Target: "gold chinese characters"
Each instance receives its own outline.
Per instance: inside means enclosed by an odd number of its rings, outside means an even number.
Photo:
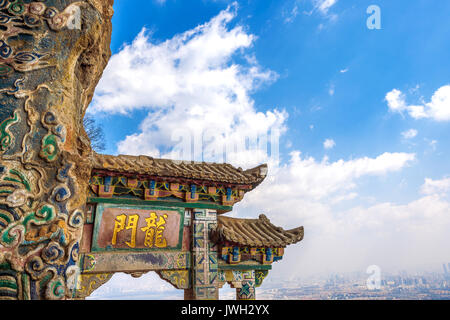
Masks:
[[[154,248],[152,247],[163,248],[167,247],[167,241],[164,237],[163,233],[165,229],[166,220],[168,216],[165,214],[158,216],[155,212],[151,212],[149,217],[145,219],[147,225],[139,229],[143,232],[145,232],[144,245],[145,247]],[[136,240],[138,228],[139,216],[138,214],[131,215],[121,214],[116,217],[112,239],[111,241],[112,245],[116,245],[118,233],[124,230],[131,230],[131,240],[124,243],[131,248],[136,248]]]

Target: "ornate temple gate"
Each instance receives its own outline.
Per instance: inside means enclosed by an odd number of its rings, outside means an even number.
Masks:
[[[286,245],[300,241],[303,237],[303,227],[288,231],[273,226],[263,214],[257,219],[238,219],[221,216],[232,209],[233,204],[241,200],[246,192],[251,190],[265,178],[267,167],[263,165],[251,170],[244,171],[225,164],[182,162],[144,157],[96,155],[90,186],[87,211],[80,248],[80,276],[75,298],[81,299],[90,295],[93,291],[106,282],[117,272],[124,272],[136,277],[150,271],[156,271],[160,277],[179,289],[184,289],[184,299],[219,299],[219,290],[226,282],[236,289],[237,299],[250,300],[255,299],[255,290],[267,275],[272,263],[281,259]]]

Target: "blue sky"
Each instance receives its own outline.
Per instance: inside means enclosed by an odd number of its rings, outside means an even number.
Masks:
[[[268,180],[238,205],[232,215],[252,217],[264,211],[274,222],[287,227],[304,225],[306,231],[304,245],[288,250],[282,269],[290,276],[299,275],[298,266],[310,272],[328,264],[346,244],[349,259],[337,264],[335,271],[364,270],[369,264],[377,264],[386,269],[428,268],[450,258],[442,242],[448,243],[450,174],[448,160],[450,147],[450,40],[449,2],[442,0],[387,1],[301,0],[246,1],[170,0],[115,0],[111,49],[113,56],[97,89],[91,110],[104,126],[108,154],[125,153],[169,157],[178,145],[169,139],[175,128],[192,133],[212,128],[231,142],[252,131],[260,135],[280,129],[279,158],[273,159],[262,151],[230,155],[232,164],[249,167],[268,161],[271,172]],[[381,29],[367,29],[368,5],[378,5],[381,15]],[[427,265],[415,255],[426,253]],[[316,259],[318,250],[330,258]],[[212,160],[207,156],[200,156],[200,160]],[[331,272],[333,268],[322,268],[324,272]],[[218,139],[208,145],[214,147]]]

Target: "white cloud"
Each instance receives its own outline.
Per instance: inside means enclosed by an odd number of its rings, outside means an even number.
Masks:
[[[449,177],[438,180],[434,180],[430,178],[426,178],[424,183],[421,188],[421,192],[428,195],[431,194],[447,193],[450,189],[450,177]]]
[[[430,147],[434,150],[432,151],[435,151],[437,147],[438,142],[437,140],[433,140],[429,142]]]
[[[319,162],[311,158],[302,158],[299,153],[291,153],[291,162],[275,170],[269,168],[270,176],[256,189],[251,192],[235,208],[239,216],[255,217],[260,213],[265,213],[273,223],[288,229],[301,225],[305,226],[305,238],[301,243],[288,247],[283,263],[274,264],[274,270],[286,279],[292,276],[304,276],[320,273],[359,271],[364,272],[369,265],[375,264],[380,266],[383,271],[395,272],[402,269],[412,270],[437,266],[450,257],[446,246],[450,239],[448,231],[450,227],[450,202],[442,195],[442,190],[449,190],[446,179],[438,182],[425,182],[427,195],[403,204],[376,201],[370,206],[362,205],[357,189],[358,180],[364,177],[383,175],[401,170],[414,159],[414,155],[401,153],[386,153],[375,158],[363,158],[345,161],[341,160],[331,163],[327,161]],[[338,206],[345,200],[346,206]],[[383,188],[382,184],[374,188]]]
[[[401,112],[405,110],[406,108],[405,99],[403,94],[399,90],[395,89],[393,89],[393,90],[387,93],[385,99],[387,101],[389,109],[394,112]]]
[[[332,149],[336,144],[334,140],[332,139],[326,139],[323,144],[324,148],[327,149]]]
[[[418,132],[416,129],[409,129],[409,130],[402,132],[401,135],[402,135],[404,139],[411,139],[417,136]]]
[[[272,201],[294,201],[297,199],[302,199],[310,201],[319,201],[332,198],[336,196],[341,197],[349,192],[353,192],[356,187],[356,180],[364,176],[378,176],[397,171],[409,164],[415,159],[415,155],[408,153],[384,153],[375,158],[364,157],[345,161],[343,159],[330,163],[326,157],[322,161],[318,161],[311,157],[303,158],[299,151],[295,151],[290,154],[290,159],[288,163],[277,167],[269,165],[269,176],[263,184],[249,194],[249,198],[257,198],[252,201],[261,204],[263,209],[266,203]],[[270,197],[264,192],[269,192],[276,190]],[[261,198],[257,195],[265,194]]]
[[[321,13],[326,14],[327,14],[329,9],[338,2],[336,1],[338,0],[314,0],[315,9],[316,7]]]
[[[430,102],[426,104],[427,109],[426,111],[429,116],[438,121],[450,121],[450,85],[447,85],[440,88],[434,93]]]
[[[238,146],[245,143],[245,138],[264,137],[274,132],[284,133],[287,112],[277,109],[258,113],[250,96],[261,84],[274,82],[277,78],[277,74],[269,70],[263,70],[253,55],[246,53],[252,46],[256,38],[239,25],[229,29],[228,25],[236,15],[236,5],[232,5],[208,22],[160,43],[153,43],[147,31],[143,29],[132,43],[124,46],[122,50],[112,57],[97,88],[91,112],[125,113],[137,109],[148,109],[147,117],[140,123],[139,131],[128,136],[118,144],[119,153],[142,154],[188,160],[224,161],[215,157],[227,145]],[[226,151],[227,161],[237,165],[249,166],[258,164],[266,160],[267,150],[259,147],[253,150]],[[238,64],[233,61],[235,54],[246,58],[247,64]],[[193,154],[185,154],[185,149],[191,151],[191,145],[194,149]]]
[[[286,23],[290,23],[294,21],[297,16],[299,12],[297,3],[295,3],[294,6],[291,11],[290,11],[286,14],[287,13],[282,14],[285,16],[284,22]]]
[[[330,96],[333,96],[335,92],[335,85],[333,84],[331,84],[329,88],[328,92]]]
[[[343,69],[342,70],[341,68],[340,73],[344,73],[348,72],[349,69],[347,68]]]
[[[303,14],[310,16],[315,12],[319,12],[320,15],[325,18],[330,22],[334,22],[338,20],[338,15],[333,13],[329,13],[330,8],[334,6],[338,1],[339,0],[309,0],[312,4],[312,9],[308,11],[304,10]],[[318,30],[320,31],[324,29],[328,25],[321,22],[318,26]],[[296,2],[300,2],[301,1],[297,0]]]
[[[432,97],[430,102],[417,105],[407,105],[405,96],[399,89],[394,89],[386,94],[385,100],[386,100],[390,111],[401,113],[406,112],[415,119],[428,118],[437,121],[450,121],[450,85],[445,85],[436,90]]]

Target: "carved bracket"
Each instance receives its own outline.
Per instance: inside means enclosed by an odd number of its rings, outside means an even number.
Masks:
[[[180,289],[188,289],[191,287],[190,280],[190,274],[189,270],[161,270],[163,271],[159,271],[155,272],[161,277],[161,279],[165,280],[173,285],[175,288]]]
[[[114,273],[103,273],[99,274],[84,274],[80,275],[79,282],[79,289],[76,290],[75,299],[84,299],[92,294],[93,290],[94,291],[104,284],[110,280]]]

